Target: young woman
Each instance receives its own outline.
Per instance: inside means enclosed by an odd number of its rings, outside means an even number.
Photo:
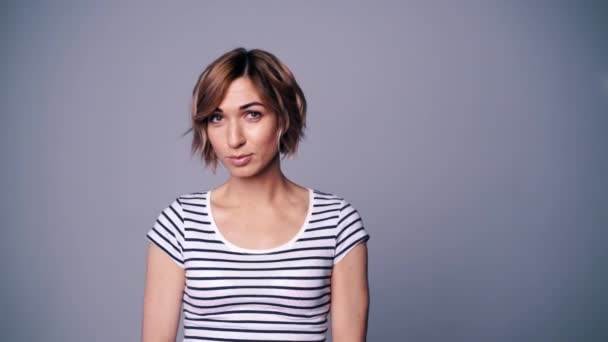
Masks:
[[[366,340],[369,295],[368,291],[366,242],[369,236],[357,211],[348,201],[338,195],[299,185],[288,179],[281,171],[280,154],[294,156],[306,124],[306,99],[289,68],[272,54],[262,50],[238,48],[221,56],[205,69],[194,88],[192,118],[193,143],[191,152],[199,151],[206,165],[215,173],[218,160],[230,172],[230,179],[218,187],[180,195],[160,213],[154,225],[147,233],[149,241],[141,341],[175,341],[183,304],[185,341],[324,341],[330,321],[333,342],[356,342]]]

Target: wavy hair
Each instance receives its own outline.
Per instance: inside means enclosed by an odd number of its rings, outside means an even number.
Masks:
[[[306,99],[291,70],[273,54],[260,49],[249,50],[239,47],[224,54],[208,65],[199,77],[193,91],[191,114],[191,127],[184,135],[193,130],[191,154],[199,154],[205,165],[215,174],[217,166],[217,156],[213,150],[207,135],[208,118],[221,103],[227,89],[234,80],[241,77],[246,77],[250,79],[258,91],[263,101],[278,118],[277,142],[279,147],[279,153],[292,159],[297,151],[299,141],[305,137],[304,132],[306,125]]]

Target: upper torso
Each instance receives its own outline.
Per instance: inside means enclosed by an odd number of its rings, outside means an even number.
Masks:
[[[169,254],[176,263],[185,269],[186,280],[183,296],[184,330],[184,341],[325,341],[331,302],[331,278],[333,266],[357,244],[369,238],[357,211],[341,197],[307,188],[309,198],[305,219],[300,223],[291,222],[290,232],[279,238],[261,239],[256,246],[251,245],[251,235],[240,241],[236,233],[228,238],[223,233],[229,234],[231,222],[245,226],[248,221],[257,229],[264,227],[257,222],[257,215],[251,213],[248,219],[223,220],[219,230],[214,211],[210,211],[210,190],[181,195],[159,215],[155,224],[148,234],[148,238]],[[302,215],[294,211],[293,217],[302,221]]]
[[[215,224],[225,238],[234,244],[248,249],[268,249],[282,245],[296,235],[304,223],[308,212],[309,191],[306,187],[292,196],[278,201],[272,205],[263,205],[256,203],[239,207],[223,201],[221,189],[212,190],[213,196],[210,196],[208,210],[212,211]],[[255,220],[250,219],[255,216]]]

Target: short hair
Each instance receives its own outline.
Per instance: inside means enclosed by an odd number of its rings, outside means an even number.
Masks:
[[[193,91],[191,118],[192,127],[186,132],[193,131],[191,154],[199,153],[205,165],[215,174],[217,166],[217,156],[213,150],[207,135],[208,118],[220,104],[230,84],[237,78],[246,77],[251,80],[259,93],[264,104],[277,115],[278,123],[277,141],[279,148],[279,153],[293,157],[297,151],[299,141],[305,137],[307,103],[303,92],[290,69],[273,54],[260,49],[247,50],[241,46],[224,54],[208,65],[199,77]]]

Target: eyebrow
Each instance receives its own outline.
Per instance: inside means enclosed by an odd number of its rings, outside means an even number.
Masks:
[[[265,106],[261,103],[256,101],[252,102],[250,102],[239,107],[240,110],[242,110],[255,105],[259,105],[264,107]],[[220,107],[216,108],[214,112],[224,112],[219,108]]]

